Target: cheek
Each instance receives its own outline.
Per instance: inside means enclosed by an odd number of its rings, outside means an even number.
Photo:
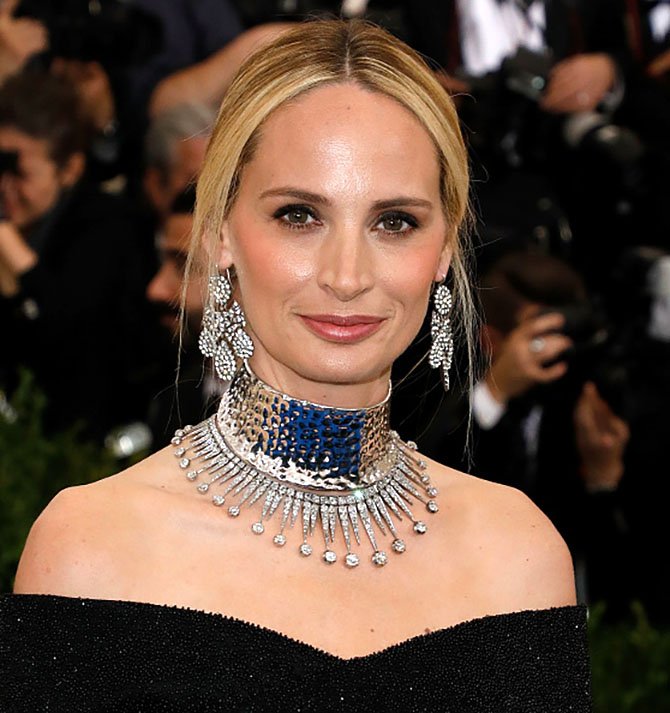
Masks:
[[[36,211],[43,212],[50,208],[56,201],[58,196],[60,187],[55,177],[47,174],[40,174],[34,176],[29,179],[22,182],[21,189],[21,194],[25,203],[29,205]]]
[[[257,299],[260,294],[286,296],[299,291],[314,275],[314,256],[294,248],[274,236],[265,234],[261,227],[254,229],[253,226],[245,229],[243,234],[239,234],[233,253],[233,259],[239,281],[244,294]]]
[[[394,260],[386,262],[381,277],[386,290],[390,294],[403,304],[406,310],[411,311],[419,310],[423,314],[428,300],[438,264],[443,244],[437,242],[402,252]]]
[[[200,313],[203,309],[203,294],[202,287],[196,279],[195,281],[190,282],[186,291],[186,308],[189,313]],[[179,296],[181,296],[181,284],[179,287]]]

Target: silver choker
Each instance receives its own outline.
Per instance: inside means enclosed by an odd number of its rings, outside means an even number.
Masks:
[[[237,517],[243,504],[252,505],[263,498],[260,517],[250,528],[259,536],[276,511],[281,512],[281,524],[272,541],[280,547],[287,543],[286,528],[292,529],[298,518],[302,523],[302,540],[298,551],[304,556],[311,556],[313,549],[307,540],[312,537],[319,521],[325,544],[322,560],[332,565],[339,558],[333,548],[339,522],[347,549],[343,562],[352,569],[360,563],[359,555],[351,549],[353,544],[360,545],[363,529],[374,549],[371,559],[375,565],[384,566],[388,559],[386,552],[379,547],[375,524],[384,537],[389,530],[393,538],[391,549],[396,553],[405,552],[406,542],[398,536],[395,518],[412,520],[414,534],[425,534],[426,523],[414,517],[411,507],[417,499],[431,513],[438,512],[437,489],[431,485],[424,461],[417,457],[415,442],[403,443],[389,425],[389,396],[380,404],[364,409],[343,409],[315,404],[279,393],[256,377],[245,364],[237,373],[222,399],[218,412],[198,425],[177,430],[173,439],[174,454],[189,480],[198,481],[197,490],[205,495],[215,488],[220,491],[212,495],[212,503],[219,508],[227,503],[229,516]]]

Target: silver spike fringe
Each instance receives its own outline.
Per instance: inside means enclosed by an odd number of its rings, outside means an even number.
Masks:
[[[210,494],[215,487],[221,490],[210,497],[213,505],[219,508],[228,503],[227,513],[233,518],[239,515],[244,504],[251,506],[263,500],[260,518],[250,526],[253,533],[261,535],[275,512],[281,512],[281,524],[273,539],[275,545],[281,547],[287,543],[286,528],[292,529],[297,521],[302,528],[302,542],[299,547],[299,553],[306,557],[313,553],[312,545],[308,543],[319,523],[325,544],[322,560],[331,565],[339,559],[333,548],[339,524],[347,547],[344,563],[349,568],[355,568],[360,562],[360,556],[352,550],[354,540],[360,547],[363,530],[374,550],[370,560],[377,566],[384,566],[389,561],[386,553],[379,545],[375,524],[384,537],[389,531],[393,537],[391,548],[397,555],[406,551],[406,542],[399,537],[393,517],[401,521],[406,517],[411,521],[414,533],[421,535],[427,531],[427,524],[414,516],[411,508],[415,499],[424,505],[428,513],[436,513],[440,508],[434,499],[438,492],[431,484],[426,462],[417,457],[415,442],[403,443],[396,432],[391,432],[391,452],[396,460],[389,472],[371,485],[348,491],[342,495],[323,495],[286,483],[261,472],[232,451],[218,429],[215,415],[196,426],[187,426],[176,431],[171,443],[176,447],[173,452],[188,481],[200,481],[196,488],[200,494]]]

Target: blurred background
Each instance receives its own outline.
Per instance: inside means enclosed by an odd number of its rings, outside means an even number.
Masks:
[[[427,362],[429,324],[394,369],[393,426],[440,462],[523,490],[548,514],[573,551],[579,600],[589,605],[596,711],[670,711],[670,589],[667,563],[669,480],[664,452],[670,426],[670,0],[343,0],[5,0],[0,3],[0,440],[0,585],[7,591],[33,519],[59,489],[108,475],[167,444],[176,426],[200,421],[212,410],[222,389],[205,367],[196,345],[202,309],[200,283],[189,286],[181,345],[178,336],[179,307],[197,178],[219,103],[241,61],[292,23],[319,16],[365,17],[381,25],[422,53],[456,103],[470,152],[475,219],[472,264],[482,316],[478,335],[481,367],[471,391],[457,340],[451,390],[446,396]]]

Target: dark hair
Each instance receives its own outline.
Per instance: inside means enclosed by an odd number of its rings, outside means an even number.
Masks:
[[[196,199],[196,187],[194,183],[189,184],[176,195],[170,207],[170,214],[191,214],[194,212]]]
[[[547,254],[530,251],[514,251],[503,256],[486,271],[480,280],[480,297],[484,315],[484,322],[490,324],[506,334],[513,330],[517,325],[517,314],[524,304],[531,302],[551,307],[560,307],[583,301],[586,297],[585,287],[581,278],[575,270],[562,260]]]
[[[76,89],[70,81],[45,72],[31,69],[12,76],[0,87],[0,126],[13,128],[37,139],[43,139],[48,142],[50,158],[60,167],[76,152],[86,152],[91,139],[91,127],[84,117]]]

